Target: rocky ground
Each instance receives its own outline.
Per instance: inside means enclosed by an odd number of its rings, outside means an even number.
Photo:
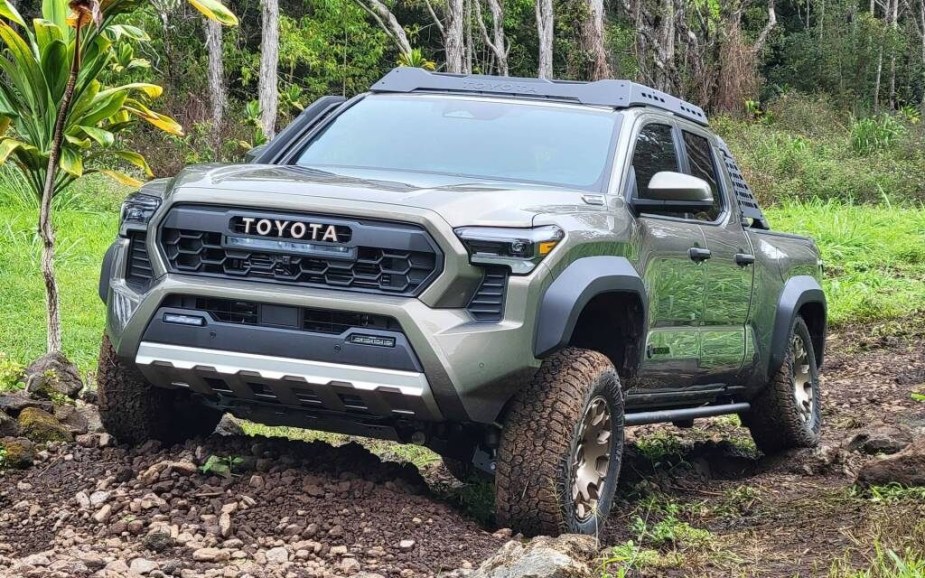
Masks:
[[[166,449],[154,444],[130,450],[100,431],[90,395],[80,399],[72,390],[47,392],[33,379],[30,392],[0,397],[0,561],[0,577],[265,576],[432,576],[446,571],[460,578],[484,562],[476,576],[529,575],[536,560],[551,568],[549,551],[566,552],[571,575],[611,573],[626,567],[630,575],[761,576],[827,575],[836,567],[865,567],[875,544],[902,553],[908,548],[925,551],[925,492],[883,490],[882,486],[897,478],[925,485],[925,450],[920,449],[925,423],[925,405],[911,396],[925,388],[925,338],[879,339],[867,329],[833,335],[825,379],[825,433],[822,448],[769,458],[761,457],[735,419],[717,417],[686,431],[662,426],[633,429],[616,510],[599,536],[587,540],[533,543],[525,548],[481,515],[489,494],[482,485],[453,483],[437,463],[423,467],[384,461],[359,444],[341,446],[245,436],[231,424],[219,435]]]

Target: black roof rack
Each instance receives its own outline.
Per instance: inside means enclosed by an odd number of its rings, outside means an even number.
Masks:
[[[502,95],[568,101],[589,105],[604,106],[619,109],[637,106],[650,106],[671,112],[678,116],[702,125],[709,124],[706,115],[701,108],[660,91],[626,80],[603,80],[591,82],[564,81],[479,75],[465,75],[429,72],[419,68],[401,67],[394,69],[372,86],[370,91],[381,93],[438,92]]]

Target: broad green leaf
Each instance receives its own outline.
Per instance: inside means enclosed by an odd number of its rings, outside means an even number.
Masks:
[[[142,92],[151,98],[158,98],[163,92],[163,88],[160,86],[148,83],[132,83],[103,90],[99,92],[99,96],[103,97],[124,91],[127,94],[133,91],[138,91]]]
[[[114,136],[111,132],[96,127],[84,126],[80,125],[78,128],[99,144],[105,147],[111,146],[114,142]]]
[[[109,154],[122,159],[143,170],[146,175],[150,177],[153,176],[153,172],[144,157],[139,153],[131,151],[114,151]]]
[[[0,116],[0,137],[3,137],[9,128],[12,120],[10,116]]]
[[[141,187],[144,183],[122,172],[111,170],[101,170],[100,173],[106,175],[120,184],[131,187]]]
[[[102,121],[111,117],[117,113],[123,106],[126,100],[125,94],[116,94],[106,98],[100,98],[98,95],[83,114],[79,117],[72,117],[74,121],[83,126],[94,126]]]
[[[64,41],[64,34],[61,29],[52,21],[44,19],[33,19],[33,26],[35,31],[36,41],[41,51],[54,40]]]
[[[42,69],[45,76],[48,87],[50,97],[52,102],[58,102],[62,97],[66,87],[69,74],[68,66],[61,66],[70,60],[67,47],[61,40],[54,40],[46,45],[42,52]]]
[[[120,39],[124,36],[130,39],[141,42],[145,42],[150,40],[150,38],[146,32],[140,28],[135,26],[124,24],[117,24],[109,27],[109,30],[114,34],[114,39],[118,41]]]
[[[9,20],[25,28],[26,24],[22,17],[14,6],[7,0],[0,0],[0,16]]]
[[[22,142],[11,138],[5,138],[0,141],[0,165],[2,165],[13,152],[23,144]]]
[[[86,149],[90,147],[92,143],[90,139],[88,138],[81,139],[75,136],[71,135],[65,135],[65,139],[68,143],[72,144],[81,149]]]
[[[12,28],[4,22],[0,20],[0,38],[6,45],[15,64],[15,70],[6,70],[14,82],[19,85],[19,89],[26,94],[27,98],[37,99],[47,99],[47,89],[44,76],[39,66],[38,57],[27,42]]]
[[[71,176],[78,177],[83,176],[83,162],[81,154],[65,144],[61,147],[60,164],[60,169]]]
[[[207,18],[218,22],[226,26],[238,26],[238,18],[220,2],[217,0],[188,0],[191,5],[199,11]]]
[[[65,29],[67,25],[68,9],[68,0],[43,0],[42,5],[42,14],[45,19],[53,23],[61,29]]]
[[[171,135],[180,136],[184,135],[183,127],[176,121],[168,116],[153,112],[142,104],[129,98],[125,106],[126,110],[159,129]]]

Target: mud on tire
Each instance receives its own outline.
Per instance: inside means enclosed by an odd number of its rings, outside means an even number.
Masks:
[[[793,448],[814,447],[819,443],[821,423],[819,374],[809,328],[801,317],[797,317],[789,335],[787,352],[783,362],[771,379],[769,384],[751,403],[751,410],[742,416],[743,423],[749,428],[757,447],[767,455]],[[794,342],[801,342],[805,357],[797,360]],[[807,380],[800,400],[797,395],[797,387],[803,379]]]
[[[597,352],[575,348],[568,348],[546,359],[530,385],[515,396],[505,414],[496,470],[496,504],[498,523],[528,535],[547,534],[556,535],[561,532],[590,534],[602,527],[611,509],[622,458],[624,438],[623,397],[617,373],[608,358]],[[609,421],[602,435],[609,433],[610,449],[607,461],[600,469],[607,472],[598,491],[596,506],[582,516],[573,494],[574,475],[581,469],[575,460],[585,452],[579,451],[586,415],[601,408],[602,403],[609,412]]]
[[[169,390],[152,386],[135,367],[131,366],[118,357],[108,337],[104,335],[101,346],[97,378],[99,410],[104,427],[120,442],[135,445],[151,440],[157,440],[167,443],[175,443],[197,436],[211,434],[221,418],[222,412],[197,404],[186,390]]]

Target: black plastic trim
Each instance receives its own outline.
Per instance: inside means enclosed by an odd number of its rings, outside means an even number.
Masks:
[[[401,332],[351,328],[338,335],[303,331],[276,327],[243,325],[216,321],[207,313],[193,309],[162,307],[156,312],[141,340],[164,344],[287,358],[406,371],[424,372],[407,339]],[[395,339],[395,347],[383,347],[355,344],[348,339],[354,334],[382,336]],[[170,313],[207,318],[204,326],[183,325],[164,322],[164,315]]]
[[[804,305],[812,303],[822,305],[823,311],[827,311],[827,303],[823,289],[815,278],[807,275],[791,277],[785,285],[778,301],[772,337],[768,374],[769,378],[774,374],[783,362],[789,346],[789,337],[799,311]],[[824,329],[821,338],[821,343],[814,344],[817,366],[822,367],[826,337]]]
[[[113,275],[113,271],[115,259],[119,246],[118,241],[110,245],[105,254],[102,261],[100,277],[98,287],[98,293],[100,298],[105,305],[108,301],[108,294],[111,281]]]
[[[272,140],[268,143],[249,161],[256,164],[277,164],[289,151],[290,147],[318,122],[323,120],[332,112],[347,100],[344,96],[322,96],[307,107],[284,129]]]
[[[579,259],[570,264],[551,284],[544,295],[540,306],[533,349],[536,358],[542,358],[568,345],[578,319],[584,308],[595,296],[607,293],[628,293],[637,295],[642,305],[645,319],[647,315],[647,301],[644,283],[632,265],[625,257],[607,256],[597,256]]]

